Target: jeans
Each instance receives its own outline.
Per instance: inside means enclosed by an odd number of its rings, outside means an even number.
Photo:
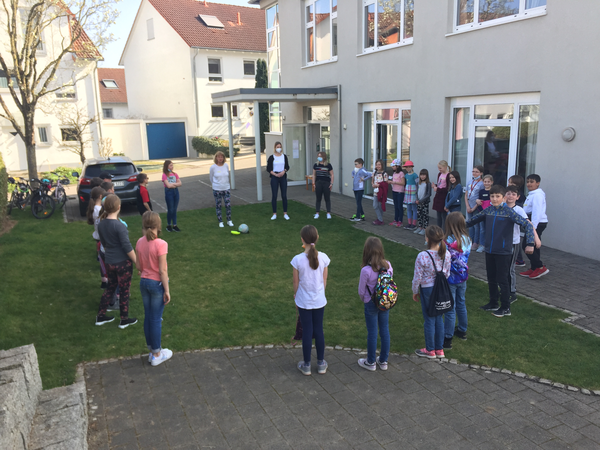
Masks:
[[[354,193],[356,202],[357,210],[356,214],[357,218],[362,218],[363,214],[364,216],[364,211],[362,205],[362,199],[364,194],[364,190],[355,190]]]
[[[416,203],[406,204],[407,210],[407,218],[409,221],[409,225],[411,220],[415,222],[417,221],[417,205]]]
[[[328,177],[326,180],[321,180],[317,178],[315,185],[316,201],[316,212],[318,213],[320,212],[321,202],[322,197],[324,196],[326,205],[327,213],[331,213],[331,206],[330,195],[331,191],[330,186],[330,181]]]
[[[273,213],[277,213],[277,203],[278,189],[280,189],[282,198],[283,208],[284,213],[287,213],[287,174],[281,177],[272,176],[270,180],[271,189],[272,193],[272,207]]]
[[[397,192],[393,191],[393,201],[395,210],[394,211],[394,222],[403,222],[404,210],[403,208],[404,192]]]
[[[466,332],[468,323],[467,314],[465,295],[467,281],[457,284],[448,284],[454,300],[454,309],[444,314],[444,329],[446,338],[452,338],[454,334],[455,322],[458,316],[458,329],[462,332]]]
[[[545,266],[541,260],[540,248],[534,248],[533,254],[526,254],[531,264],[531,269],[534,270]],[[538,223],[536,230],[539,238],[541,238],[543,231],[547,228],[547,223]],[[522,245],[524,250],[526,248],[527,244],[524,239]]]
[[[162,314],[165,306],[164,301],[164,288],[161,282],[154,280],[145,278],[141,278],[140,283],[140,289],[145,313],[144,326],[144,332],[148,348],[151,352],[156,353],[160,352],[161,348],[161,340]]]
[[[469,236],[471,239],[472,243],[477,244],[481,243],[480,238],[480,231],[481,227],[480,224],[476,224],[468,229],[469,231]],[[469,213],[467,211],[467,220],[470,220],[476,213],[477,212]]]
[[[373,207],[375,211],[377,220],[378,220],[383,223],[383,211],[380,202],[378,201],[377,194],[373,193]]]
[[[503,309],[509,309],[510,305],[509,294],[510,296],[509,277],[509,273],[512,255],[502,255],[486,253],[486,269],[489,289],[490,301],[491,305],[497,306],[500,297],[501,307]]]
[[[444,332],[444,324],[442,316],[429,317],[428,312],[428,307],[431,294],[433,290],[433,286],[431,287],[420,287],[420,297],[422,308],[422,313],[424,320],[424,324],[425,346],[428,351],[439,350],[443,350]]]
[[[448,213],[444,211],[440,212],[441,211],[437,211],[437,224],[444,232],[445,228],[445,221],[448,214]]]
[[[177,209],[179,201],[179,193],[178,188],[170,189],[165,187],[165,199],[167,206],[167,224],[170,225],[172,224],[175,225],[177,224]]]
[[[306,364],[310,363],[311,359],[312,340],[314,336],[318,362],[324,359],[324,353],[325,345],[323,327],[324,307],[317,309],[305,309],[298,307],[298,310],[302,324],[303,332],[302,343],[303,357]]]
[[[367,359],[369,364],[375,363],[376,359],[376,354],[378,334],[378,327],[381,340],[380,362],[387,362],[389,354],[390,346],[389,321],[389,311],[380,311],[372,301],[369,302],[364,304],[364,311],[367,330]]]

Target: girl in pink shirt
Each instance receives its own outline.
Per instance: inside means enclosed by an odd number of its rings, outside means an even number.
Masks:
[[[167,262],[168,244],[163,240],[158,238],[161,228],[161,219],[157,212],[146,211],[142,217],[144,236],[137,241],[136,247],[138,272],[141,276],[140,287],[145,312],[144,329],[147,346],[150,351],[149,360],[152,366],[156,366],[171,358],[173,351],[161,347],[161,337],[162,315],[165,305],[170,302],[169,279],[168,280]]]

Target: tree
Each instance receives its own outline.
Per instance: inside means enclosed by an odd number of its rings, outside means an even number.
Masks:
[[[265,137],[264,133],[270,131],[269,120],[269,103],[259,103],[258,119],[260,124],[260,139],[261,151],[264,151],[266,147],[265,142]],[[266,61],[262,59],[258,59],[255,80],[255,88],[268,88],[268,78]]]
[[[119,0],[0,0],[0,68],[6,77],[9,93],[18,111],[14,115],[8,103],[0,96],[0,117],[8,119],[25,144],[29,177],[37,178],[37,169],[34,120],[36,108],[39,101],[60,91],[63,96],[69,96],[68,90],[90,73],[91,63],[102,59],[99,50],[115,38],[106,31],[119,14],[114,7]],[[38,58],[38,52],[45,47],[49,48],[46,56]]]
[[[60,140],[63,142],[62,147],[66,150],[79,155],[82,167],[86,160],[85,151],[94,140],[89,126],[98,121],[97,116],[89,117],[85,108],[70,104],[66,104],[57,110],[56,114],[62,124]]]

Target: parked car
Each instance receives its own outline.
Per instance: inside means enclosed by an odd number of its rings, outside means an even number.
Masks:
[[[79,202],[79,208],[81,216],[85,216],[90,199],[91,185],[92,178],[97,177],[103,172],[107,172],[111,175],[116,195],[120,197],[122,203],[135,203],[136,199],[138,186],[137,177],[142,170],[137,168],[133,163],[130,158],[123,156],[117,156],[104,159],[88,159],[84,164],[81,175],[78,180],[77,191],[77,195]]]

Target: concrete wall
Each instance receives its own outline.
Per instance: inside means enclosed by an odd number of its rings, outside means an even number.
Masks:
[[[435,175],[437,161],[450,158],[451,98],[495,94],[540,93],[540,116],[535,170],[542,176],[542,187],[547,194],[549,225],[542,239],[546,245],[598,259],[599,255],[588,242],[600,218],[594,197],[600,185],[594,174],[600,170],[600,160],[595,157],[596,139],[593,131],[594,111],[600,99],[600,69],[593,46],[600,36],[600,32],[593,21],[600,13],[600,3],[590,0],[575,2],[549,2],[547,15],[452,35],[453,2],[415,2],[414,44],[363,55],[361,45],[362,4],[358,2],[338,4],[338,61],[302,69],[303,61],[304,24],[302,20],[302,1],[279,2],[283,87],[320,87],[340,84],[342,88],[342,123],[347,124],[347,130],[341,130],[343,146],[343,174],[350,174],[354,158],[363,157],[362,104],[371,102],[410,101],[412,109],[411,140],[411,157],[417,168],[426,168]],[[561,132],[567,125],[576,128],[577,138],[569,144],[561,140]],[[298,104],[282,104],[285,120],[298,115]],[[587,217],[577,223],[575,233],[573,217]],[[342,192],[351,196],[351,182]],[[332,134],[338,128],[332,116]],[[332,156],[336,152],[332,135]],[[571,205],[567,211],[563,205]]]
[[[141,120],[108,120],[103,122],[103,137],[112,139],[112,148],[115,153],[123,153],[133,160],[143,160],[148,158],[147,140],[145,122]]]
[[[127,103],[103,103],[101,108],[111,108],[113,111],[113,119],[102,119],[104,120],[123,119],[127,119],[129,116],[129,109]]]

